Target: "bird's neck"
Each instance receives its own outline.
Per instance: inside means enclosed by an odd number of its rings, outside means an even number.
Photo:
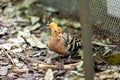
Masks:
[[[62,38],[60,36],[56,34],[52,34],[51,37],[52,39],[60,41],[59,40]]]

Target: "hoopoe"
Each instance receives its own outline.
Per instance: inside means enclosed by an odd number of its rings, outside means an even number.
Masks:
[[[62,33],[62,29],[59,27],[58,27],[56,23],[52,22],[47,25],[50,27],[51,31],[51,35],[49,40],[48,47],[53,51],[61,55],[69,55],[69,57],[70,59],[72,55],[80,48],[81,49],[82,48],[82,44],[81,44],[80,40],[76,39],[78,38],[72,37],[69,35],[63,35]]]

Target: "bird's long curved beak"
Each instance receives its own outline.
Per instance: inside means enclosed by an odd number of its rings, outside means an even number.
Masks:
[[[63,37],[63,34],[61,33],[56,37],[59,39]]]
[[[61,37],[63,37],[63,34],[61,33],[58,35]]]
[[[66,42],[65,36],[61,33],[60,32],[59,37],[62,37]]]

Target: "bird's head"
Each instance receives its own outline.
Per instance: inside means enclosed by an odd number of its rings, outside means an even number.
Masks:
[[[51,30],[51,34],[55,36],[61,36],[62,34],[62,29],[59,27],[58,27],[56,23],[52,22],[47,25],[49,26]]]

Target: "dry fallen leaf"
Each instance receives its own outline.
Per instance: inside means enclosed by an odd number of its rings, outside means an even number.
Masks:
[[[116,64],[120,63],[120,52],[116,52],[116,53],[109,54],[105,56],[103,56],[103,59],[109,63],[112,64]]]
[[[19,31],[18,36],[19,37],[23,36],[31,46],[33,46],[41,48],[47,48],[47,45],[41,42],[35,35],[30,33],[29,30],[25,30],[23,31]]]
[[[3,76],[7,75],[8,71],[8,67],[6,66],[2,67],[1,67],[0,71],[0,75],[5,75]]]
[[[53,75],[52,69],[48,69],[46,74],[45,75],[44,79],[47,80],[53,80],[54,76]]]
[[[31,16],[31,23],[34,24],[38,21],[39,21],[40,18],[39,17]]]
[[[27,40],[31,45],[31,46],[35,46],[41,48],[47,48],[47,45],[41,42],[36,36],[32,34]]]
[[[42,25],[38,23],[34,24],[36,25],[28,26],[25,28],[23,29],[26,30],[31,31],[36,29],[40,27]]]
[[[5,27],[0,26],[0,35],[5,35],[8,31],[9,30]]]

